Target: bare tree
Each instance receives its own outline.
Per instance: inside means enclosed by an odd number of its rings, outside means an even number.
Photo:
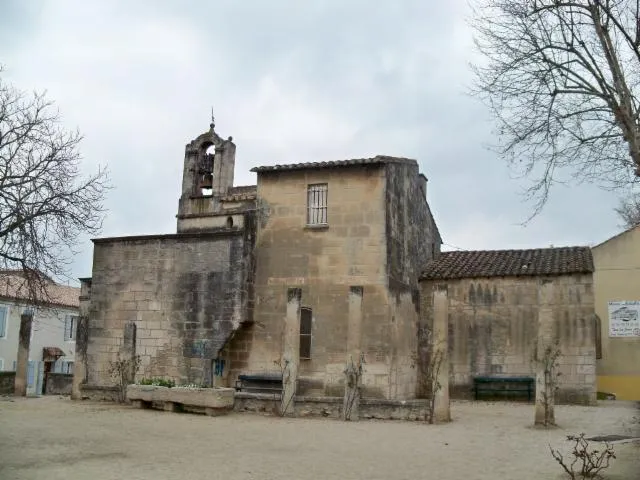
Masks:
[[[427,395],[428,400],[425,418],[426,422],[430,424],[435,423],[436,400],[438,393],[443,387],[440,381],[440,375],[445,359],[445,348],[448,348],[441,342],[436,342],[434,335],[433,329],[423,324],[419,329],[419,336],[422,346],[419,351],[421,370],[421,376],[420,381]]]
[[[118,402],[122,403],[127,400],[126,396],[127,386],[134,383],[136,375],[141,365],[141,357],[138,355],[121,357],[119,352],[115,361],[109,362],[108,371],[114,383],[118,388]]]
[[[534,217],[546,203],[551,185],[562,181],[593,182],[604,188],[616,188],[637,182],[640,174],[640,106],[638,96],[640,77],[640,0],[474,0],[472,26],[481,60],[472,66],[476,81],[473,92],[486,102],[497,121],[498,151],[514,169],[533,182],[527,192],[529,199],[535,200]]]
[[[601,472],[610,467],[612,459],[616,459],[615,451],[610,443],[604,441],[604,447],[598,447],[594,448],[589,444],[589,440],[585,438],[585,433],[578,435],[571,435],[567,436],[567,440],[573,442],[573,446],[570,453],[573,458],[569,457],[565,458],[560,451],[549,446],[551,454],[563,469],[571,480],[602,478]]]
[[[541,392],[536,401],[534,420],[534,424],[546,427],[556,426],[555,415],[555,403],[556,393],[559,388],[558,384],[561,373],[558,371],[559,367],[559,359],[562,354],[557,343],[553,345],[547,345],[544,349],[540,349],[536,346],[534,353],[534,360],[536,364],[536,370],[540,373],[536,387]]]
[[[47,301],[49,294],[48,283],[54,278],[68,277],[68,266],[80,236],[85,233],[94,234],[100,230],[105,210],[103,204],[104,194],[109,187],[107,171],[101,169],[87,178],[80,173],[80,155],[78,147],[82,137],[78,132],[67,131],[62,125],[59,114],[51,102],[41,93],[28,94],[15,88],[0,77],[0,270],[17,270],[22,272],[25,284],[12,287],[28,294],[33,303]]]
[[[357,364],[350,358],[345,367],[344,373],[345,377],[345,388],[343,400],[342,419],[346,421],[359,420],[359,411],[362,377],[364,370],[363,366],[365,362],[364,354],[360,352],[360,356]]]
[[[640,196],[636,195],[632,195],[621,200],[619,204],[615,209],[615,211],[623,222],[622,227],[628,229],[640,225]]]

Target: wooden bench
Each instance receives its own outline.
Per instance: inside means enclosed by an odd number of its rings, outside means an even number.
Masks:
[[[526,394],[528,401],[532,401],[535,393],[535,378],[531,377],[508,377],[486,376],[478,376],[473,378],[475,399],[478,400],[481,393],[508,394],[514,393],[521,395]]]
[[[243,374],[239,375],[236,381],[235,386],[236,391],[269,393],[278,393],[282,392],[282,375],[279,373],[263,373],[261,374]]]

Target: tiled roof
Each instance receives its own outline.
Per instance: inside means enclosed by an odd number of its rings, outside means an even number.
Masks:
[[[39,294],[39,300],[46,304],[67,307],[78,308],[79,304],[80,288],[57,284],[49,279],[46,279],[46,294]],[[21,301],[29,301],[29,296],[28,289],[23,271],[9,270],[2,270],[0,273],[0,298],[4,298]]]
[[[58,357],[65,356],[64,351],[58,347],[43,347],[43,357],[52,357],[56,358]]]
[[[594,271],[592,255],[589,247],[560,247],[556,248],[528,249],[524,250],[465,251],[442,252],[438,258],[428,263],[421,278],[429,280],[442,280],[480,277],[557,275],[577,273],[589,273]]]
[[[257,192],[257,185],[251,185],[249,186],[241,186],[231,187],[228,191],[226,195],[222,197],[222,201],[236,201],[251,200],[256,198]]]
[[[391,163],[405,163],[418,165],[416,160],[406,158],[378,155],[371,158],[352,159],[320,162],[312,162],[280,165],[262,166],[251,168],[251,172],[265,172],[280,171],[295,170],[312,169],[331,168],[358,165],[380,164]]]

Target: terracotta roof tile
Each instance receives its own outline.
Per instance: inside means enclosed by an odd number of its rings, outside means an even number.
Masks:
[[[381,155],[370,158],[353,159],[319,162],[313,162],[290,164],[253,167],[250,171],[254,172],[261,172],[284,171],[292,170],[315,169],[342,167],[348,166],[359,165],[394,163],[405,163],[418,165],[416,160],[406,158]]]
[[[0,297],[16,300],[28,300],[29,298],[25,277],[22,271],[10,270],[0,271]],[[46,290],[49,298],[42,295],[44,303],[51,305],[63,306],[75,308],[79,307],[80,288],[62,285],[56,283],[47,278]]]
[[[579,273],[591,273],[594,269],[590,247],[568,247],[516,250],[474,251],[464,251],[442,252],[438,258],[428,263],[421,278],[428,280],[442,280],[479,277],[556,275]]]

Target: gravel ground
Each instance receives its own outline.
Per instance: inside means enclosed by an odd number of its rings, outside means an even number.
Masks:
[[[597,407],[557,407],[556,415],[561,428],[550,430],[532,429],[533,406],[509,403],[457,402],[452,403],[453,422],[445,425],[426,425],[421,423],[370,421],[351,423],[322,419],[286,419],[248,414],[232,414],[222,417],[169,413],[100,403],[76,402],[57,397],[20,399],[0,398],[0,479],[92,480],[125,479],[129,480],[201,478],[205,479],[409,479],[458,480],[462,479],[549,480],[566,478],[549,453],[549,444],[568,452],[567,434],[584,432],[589,435],[640,433],[631,423],[640,413],[634,404],[604,401]],[[640,480],[640,442],[615,445],[617,458],[605,477],[611,480]]]

